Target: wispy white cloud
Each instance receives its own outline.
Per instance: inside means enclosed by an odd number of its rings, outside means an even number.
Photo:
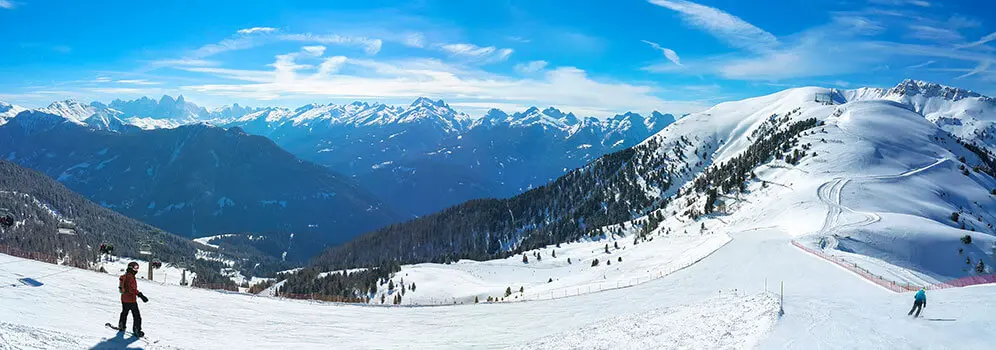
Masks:
[[[322,56],[324,53],[327,47],[318,45],[319,46],[306,46],[302,48],[302,51],[307,54],[313,56]]]
[[[510,41],[521,43],[529,43],[533,40],[518,36],[507,36],[509,37],[505,37]]]
[[[155,82],[142,79],[121,79],[123,80],[118,80],[115,82],[124,84],[145,85],[160,85],[160,83],[159,82]]]
[[[918,39],[939,42],[943,42],[947,43],[952,42],[959,42],[964,40],[963,36],[955,30],[951,29],[916,24],[908,27],[909,31],[907,34],[908,37]]]
[[[931,3],[927,1],[923,0],[869,0],[870,3],[882,5],[901,6],[906,6],[910,5],[924,8],[931,7]]]
[[[334,56],[328,58],[322,63],[319,66],[318,72],[314,74],[316,78],[324,77],[333,74],[337,73],[341,67],[346,63],[347,57],[343,56]]]
[[[995,40],[996,40],[996,32],[984,36],[978,40],[964,45],[959,46],[959,48],[970,48],[979,46],[984,45]]]
[[[873,20],[863,15],[855,14],[836,14],[833,18],[834,24],[847,34],[854,35],[870,36],[879,34],[885,31],[886,29],[885,25],[878,21]]]
[[[16,7],[14,3],[8,0],[0,0],[0,8],[9,9],[13,9]]]
[[[996,60],[992,49],[984,45],[996,39],[996,32],[973,43],[957,46],[950,44],[966,41],[950,23],[950,16],[938,21],[932,13],[911,13],[901,9],[885,10],[872,8],[856,11],[831,13],[832,22],[778,38],[779,46],[746,54],[725,53],[699,59],[693,65],[685,64],[685,69],[665,64],[656,64],[642,68],[654,73],[710,75],[733,80],[760,81],[768,82],[873,72],[914,60],[927,63],[910,66],[905,69],[917,69],[943,61],[970,63],[975,69],[965,71],[961,77],[988,76],[991,62]],[[898,38],[883,38],[877,35],[885,32],[887,26],[903,28],[906,34]],[[962,26],[971,24],[967,19],[955,19]]]
[[[675,64],[681,66],[680,58],[676,52],[671,49],[662,47],[657,43],[645,40],[640,40],[649,45],[653,48],[662,52],[666,58]]]
[[[410,33],[406,35],[404,39],[403,44],[410,47],[421,48],[425,48],[425,36],[421,33],[416,32],[414,33]]]
[[[391,61],[337,57],[328,58],[318,67],[296,62],[305,58],[303,51],[277,56],[270,70],[244,70],[192,67],[187,70],[240,81],[231,83],[184,85],[182,89],[193,94],[274,100],[307,96],[335,99],[394,99],[427,96],[456,100],[464,104],[491,105],[503,104],[526,105],[556,105],[568,110],[603,115],[630,110],[646,111],[661,110],[676,113],[695,111],[705,107],[703,103],[691,101],[666,101],[655,96],[657,89],[651,86],[631,84],[590,78],[585,71],[572,67],[562,67],[546,71],[539,77],[522,79],[491,73],[478,68],[455,65],[432,59],[407,58]]]
[[[261,33],[271,33],[277,31],[277,28],[267,27],[254,27],[250,28],[241,29],[237,31],[238,34],[247,35]]]
[[[455,44],[444,44],[439,46],[441,50],[455,57],[463,58],[481,63],[492,63],[504,61],[513,53],[513,49],[505,48],[500,49],[493,46],[481,47],[473,44],[465,43],[457,43]]]
[[[111,78],[101,76],[103,77],[97,77],[95,80],[94,78],[94,82],[101,83],[111,82],[112,80]]]
[[[379,52],[383,44],[382,40],[363,37],[346,36],[334,34],[324,34],[298,33],[296,34],[288,34],[278,35],[277,38],[282,41],[294,41],[315,43],[324,44],[353,45],[363,47],[366,54],[374,55]]]
[[[201,59],[185,58],[179,59],[169,59],[157,60],[149,62],[152,66],[184,67],[189,67],[198,66],[202,67],[207,66],[217,66],[220,62],[214,61]]]
[[[515,65],[514,69],[519,72],[524,74],[537,72],[543,69],[548,65],[548,61],[539,60],[531,61],[527,63],[522,63]]]
[[[961,79],[982,73],[987,72],[991,65],[993,61],[987,60],[979,63],[980,64],[970,71],[960,76],[956,77],[956,79]]]
[[[208,44],[201,47],[193,51],[191,55],[188,59],[198,59],[213,56],[222,53],[232,51],[248,49],[260,45],[260,40],[253,37],[236,37],[222,40],[218,43]]]
[[[981,27],[982,23],[975,19],[960,15],[952,15],[947,21],[948,26],[954,29],[970,28],[974,28]]]
[[[718,9],[683,0],[650,0],[651,3],[680,13],[686,22],[702,29],[725,42],[730,46],[755,51],[764,51],[777,47],[779,43],[774,35],[747,22],[736,16]]]
[[[924,68],[932,64],[936,63],[937,62],[933,60],[929,60],[919,64],[913,65],[906,67],[908,69],[913,69]]]

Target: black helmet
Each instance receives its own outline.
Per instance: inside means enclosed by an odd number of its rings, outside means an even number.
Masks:
[[[135,262],[130,262],[127,266],[129,270],[132,269],[137,269],[139,267],[139,263]]]

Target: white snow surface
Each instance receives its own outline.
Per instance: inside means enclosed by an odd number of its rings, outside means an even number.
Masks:
[[[562,244],[560,249],[553,246],[525,252],[529,262],[523,263],[522,254],[503,259],[479,262],[463,260],[450,264],[429,263],[403,266],[393,279],[397,289],[390,293],[386,285],[379,286],[377,295],[370,302],[379,305],[381,294],[389,294],[388,301],[401,289],[402,280],[408,289],[402,298],[402,305],[434,305],[450,303],[473,303],[475,298],[484,303],[489,297],[502,298],[504,302],[558,298],[598,292],[603,290],[626,287],[650,281],[686,267],[707,256],[731,240],[725,233],[724,234],[655,236],[654,240],[633,246],[633,237],[621,237]],[[599,259],[599,266],[592,266],[593,259]],[[513,293],[505,298],[506,289],[511,289]],[[540,253],[542,259],[537,260],[533,253]],[[412,282],[417,287],[413,293],[410,289]],[[604,252],[607,244],[610,253]]]
[[[934,349],[991,349],[996,333],[996,284],[930,291],[923,319],[907,317],[913,293],[894,293],[792,245],[793,239],[899,282],[923,284],[976,274],[965,267],[965,258],[985,261],[992,274],[996,201],[990,193],[996,181],[981,172],[962,173],[959,157],[977,165],[978,157],[960,147],[945,130],[906,104],[875,97],[875,90],[839,93],[836,105],[818,105],[812,96],[830,89],[802,88],[725,104],[683,118],[655,136],[666,147],[682,136],[710,154],[690,156],[688,162],[723,163],[742,153],[753,141],[749,137],[773,115],[799,120],[815,118],[827,124],[806,130],[799,140],[809,153],[796,166],[777,159],[758,168],[744,193],[724,198],[726,210],[694,221],[669,214],[703,202],[693,197],[674,201],[666,208],[665,232],[654,231],[652,240],[632,248],[632,234],[619,239],[620,249],[604,254],[605,240],[562,245],[555,260],[544,247],[543,261],[524,265],[519,256],[497,261],[407,265],[393,279],[417,284],[417,290],[403,299],[462,297],[464,304],[429,307],[390,307],[302,301],[185,288],[139,280],[139,287],[152,301],[141,305],[146,331],[165,348],[339,348],[362,349],[623,348]],[[114,320],[120,310],[114,276],[0,255],[0,343],[19,348],[89,348],[109,344],[125,347],[100,323]],[[629,286],[556,298],[556,290],[544,290],[551,276],[566,289],[595,283],[604,271],[603,283],[681,261],[686,254],[705,256],[702,260],[652,280]],[[526,302],[473,303],[466,298],[524,285]],[[623,261],[591,268],[591,257],[623,257]],[[779,316],[771,292],[784,290],[783,316]],[[32,288],[17,281],[28,276],[45,284]],[[581,261],[563,267],[563,259],[574,253]],[[958,241],[964,234],[974,237],[970,245]],[[950,219],[952,212],[962,212],[958,223]],[[926,95],[953,96],[943,90]]]
[[[166,119],[146,117],[131,117],[124,120],[127,123],[145,130],[164,129],[174,129],[185,124],[181,121],[170,119]]]

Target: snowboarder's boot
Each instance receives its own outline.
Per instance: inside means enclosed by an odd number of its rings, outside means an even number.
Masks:
[[[134,329],[133,332],[133,334],[137,337],[141,338],[144,337],[145,333],[139,329]]]
[[[117,327],[118,330],[122,332],[126,331],[126,324],[122,323],[119,323]]]

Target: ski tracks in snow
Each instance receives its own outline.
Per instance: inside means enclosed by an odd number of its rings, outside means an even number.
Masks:
[[[838,243],[837,235],[842,229],[870,225],[881,220],[880,216],[873,212],[865,212],[855,210],[842,204],[841,194],[845,186],[853,181],[862,182],[883,182],[897,180],[916,175],[942,164],[950,159],[945,157],[938,159],[931,164],[895,175],[880,175],[857,177],[848,177],[836,178],[821,185],[817,191],[818,198],[829,208],[823,225],[819,232],[823,239],[821,243],[821,249],[835,249]],[[844,212],[858,214],[864,217],[860,221],[841,224],[841,217]]]

